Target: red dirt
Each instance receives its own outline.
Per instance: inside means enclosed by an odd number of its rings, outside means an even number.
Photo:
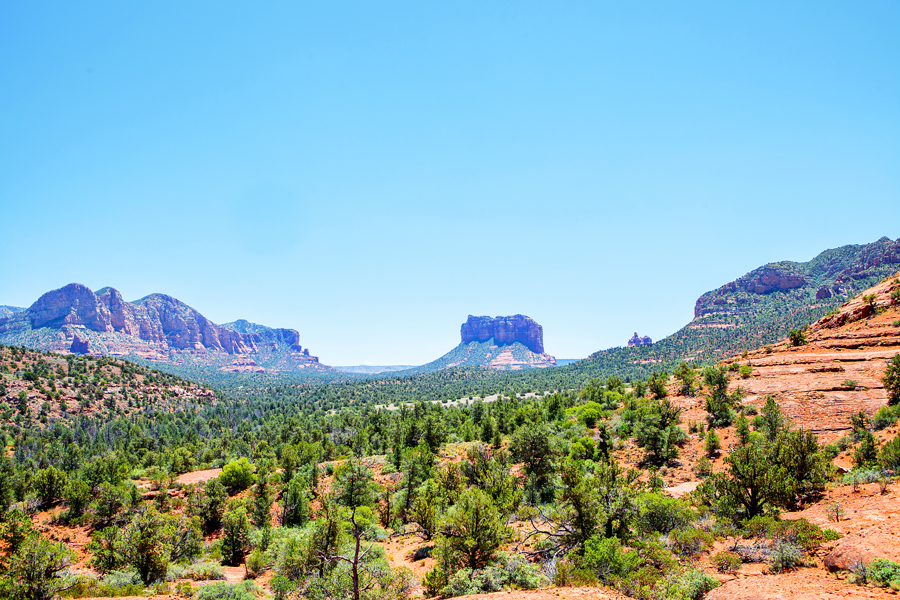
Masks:
[[[763,575],[734,579],[713,590],[706,596],[707,600],[828,600],[842,598],[885,598],[896,595],[892,590],[858,586],[828,575],[817,569],[801,569],[796,572],[776,575]]]
[[[176,478],[177,483],[184,485],[189,484],[196,484],[201,483],[216,477],[222,472],[222,468],[216,468],[214,469],[209,469],[191,472],[180,475]]]
[[[539,590],[500,592],[489,594],[482,594],[459,597],[468,600],[557,600],[561,598],[584,600],[622,600],[628,597],[613,591],[592,587],[580,587],[564,588],[560,587]]]

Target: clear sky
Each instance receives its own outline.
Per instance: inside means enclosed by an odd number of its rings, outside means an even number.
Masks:
[[[827,248],[900,234],[900,2],[815,2],[253,2],[0,2],[0,303],[28,307],[40,294],[71,282],[116,287],[130,301],[156,291],[174,295],[218,323],[239,319],[300,330],[301,342],[328,364],[421,364],[457,345],[460,325],[469,315],[527,314],[543,325],[547,352],[571,359],[626,342],[634,331],[658,339],[689,322],[697,296],[769,261],[807,260]]]

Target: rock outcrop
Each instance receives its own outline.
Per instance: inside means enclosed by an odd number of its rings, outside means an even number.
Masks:
[[[633,346],[652,345],[652,339],[648,336],[640,337],[636,331],[632,337],[627,343],[627,346],[631,347]]]
[[[499,345],[508,345],[518,342],[536,354],[544,354],[542,326],[529,317],[518,314],[511,316],[492,318],[488,316],[477,317],[469,315],[467,321],[461,325],[461,343],[466,344],[473,342],[485,342],[492,339]]]
[[[76,334],[75,334],[69,349],[70,352],[74,354],[86,354],[90,353],[90,345],[88,340],[83,340]]]

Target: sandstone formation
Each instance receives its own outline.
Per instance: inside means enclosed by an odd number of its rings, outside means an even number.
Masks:
[[[628,340],[627,346],[631,347],[633,346],[652,345],[652,339],[648,336],[640,337],[636,331],[633,336]]]
[[[0,340],[60,352],[84,353],[89,352],[112,355],[135,355],[151,360],[180,364],[187,360],[232,372],[277,370],[320,369],[317,359],[301,346],[298,331],[291,329],[274,329],[241,320],[223,325],[217,325],[183,302],[165,294],[152,294],[134,302],[125,301],[118,291],[108,287],[94,292],[83,285],[74,283],[42,295],[30,308],[0,319]],[[253,357],[256,361],[252,366],[243,361],[242,357]]]
[[[470,342],[485,342],[493,338],[497,345],[506,345],[519,342],[536,354],[544,354],[542,326],[529,317],[518,314],[511,316],[492,318],[488,316],[477,317],[469,315],[467,321],[461,325],[461,343],[466,344]]]

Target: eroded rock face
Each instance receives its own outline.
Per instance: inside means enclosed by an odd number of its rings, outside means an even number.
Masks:
[[[461,342],[465,344],[473,341],[484,342],[493,338],[498,345],[506,345],[519,342],[536,354],[544,354],[542,326],[529,317],[517,313],[517,315],[503,317],[475,316],[469,315],[467,321],[461,325]]]
[[[652,339],[648,336],[639,336],[636,331],[633,336],[629,340],[627,344],[629,347],[634,346],[648,345],[652,345]]]
[[[120,333],[177,350],[214,351],[237,355],[257,352],[263,347],[270,351],[282,345],[300,354],[304,350],[299,342],[299,333],[291,329],[272,329],[240,321],[230,327],[216,325],[194,309],[173,297],[162,294],[152,294],[134,303],[125,301],[116,289],[105,288],[96,294],[84,285],[74,283],[42,295],[29,309],[0,321],[0,333],[25,328],[46,328],[60,329],[66,326],[81,326],[90,331],[104,333]],[[73,348],[80,348],[88,342],[76,337],[78,342],[73,341]]]

